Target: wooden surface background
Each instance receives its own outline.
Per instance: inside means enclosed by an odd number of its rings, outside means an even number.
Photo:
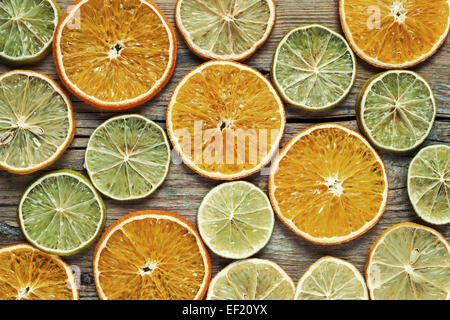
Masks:
[[[315,260],[325,255],[329,255],[347,259],[363,272],[369,248],[376,239],[386,228],[400,222],[409,221],[423,224],[413,211],[407,196],[406,185],[407,168],[414,154],[401,156],[382,153],[388,172],[390,187],[388,207],[380,222],[370,231],[352,242],[342,245],[327,247],[312,244],[295,235],[277,219],[272,239],[268,245],[256,257],[271,259],[285,269],[295,282]],[[167,180],[155,193],[145,200],[125,203],[105,199],[107,210],[107,226],[117,219],[132,211],[147,209],[159,209],[172,211],[179,214],[195,224],[197,209],[206,193],[220,182],[202,178],[178,161],[172,164]],[[268,76],[273,53],[277,44],[285,33],[292,28],[305,24],[318,23],[342,33],[339,21],[338,0],[276,0],[278,14],[275,28],[268,42],[246,63]],[[450,85],[449,81],[450,69],[450,45],[447,41],[432,58],[413,69],[430,82],[436,96],[438,111],[438,115],[433,131],[425,144],[450,143]],[[354,106],[356,97],[363,84],[368,78],[382,70],[372,67],[358,58],[357,81],[350,95],[341,105],[330,111],[319,113],[302,112],[286,104],[288,123],[283,145],[296,133],[313,124],[325,122],[337,122],[356,129],[356,124]],[[40,172],[25,176],[17,176],[0,170],[0,246],[25,242],[16,221],[16,206],[25,187],[44,172]],[[118,113],[99,111],[71,96],[76,114],[77,127],[76,136],[69,150],[53,165],[44,171],[66,168],[76,170],[86,175],[83,165],[84,151],[88,140],[94,129],[104,121]],[[177,32],[179,53],[176,70],[170,82],[156,98],[130,112],[143,114],[165,127],[165,113],[169,97],[178,81],[190,70],[203,62],[191,53]],[[80,278],[80,291],[81,299],[96,299],[97,296],[93,280],[91,264],[94,246],[78,254],[64,259],[76,269],[81,271]],[[26,67],[44,73],[59,82],[53,62],[53,58],[50,56],[37,64]],[[176,0],[155,0],[169,20],[175,26],[173,14]],[[247,179],[267,191],[267,169]],[[231,261],[211,255],[214,275]],[[444,226],[436,228],[449,240],[450,238],[450,226]],[[64,12],[73,0],[56,0]],[[0,64],[0,73],[10,71],[8,67]]]

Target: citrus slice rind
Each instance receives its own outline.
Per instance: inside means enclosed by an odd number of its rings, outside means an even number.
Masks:
[[[178,28],[186,43],[195,54],[205,59],[213,59],[241,61],[247,59],[257,51],[267,40],[275,24],[276,16],[276,7],[273,0],[257,0],[249,4],[249,1],[239,0],[229,3],[223,0],[206,2],[199,0],[178,0],[175,9],[175,20]]]
[[[273,81],[284,101],[296,107],[311,111],[319,111],[331,108],[339,104],[348,95],[354,84],[356,76],[356,60],[353,53],[346,40],[339,34],[323,26],[314,24],[296,28],[287,33],[278,45],[274,55],[271,72]]]
[[[201,239],[194,226],[186,220],[175,214],[164,211],[149,210],[128,214],[111,225],[102,236],[95,249],[93,262],[94,278],[99,298],[103,300],[186,300],[199,300],[203,298],[209,285],[211,274],[211,265],[209,255]]]
[[[408,172],[408,181],[407,186],[409,198],[417,215],[425,221],[432,224],[441,225],[450,223],[450,147],[447,145],[433,145],[424,148],[416,155],[410,164]]]
[[[170,147],[164,130],[154,122],[140,115],[125,115],[109,119],[97,128],[92,135],[88,143],[85,155],[85,167],[94,186],[103,194],[115,200],[133,200],[145,198],[151,194],[164,182],[169,170],[171,155]]]
[[[212,189],[204,198],[199,208],[197,220],[200,234],[206,245],[216,254],[222,257],[230,259],[245,259],[255,254],[267,245],[271,237],[274,225],[274,214],[269,199],[261,189],[250,183],[243,181],[223,183]]]
[[[278,94],[269,81],[261,74],[257,70],[236,62],[216,60],[207,62],[196,68],[186,75],[177,86],[172,96],[167,109],[167,130],[169,139],[180,157],[185,164],[200,175],[211,179],[222,180],[234,180],[244,178],[259,171],[270,162],[278,147],[283,135],[286,124],[286,117],[283,103]],[[258,134],[266,139],[266,143],[254,144],[250,149],[249,139],[258,139]],[[222,147],[209,138],[214,137],[217,132],[221,135],[224,143]],[[241,143],[244,137],[244,154],[238,160],[239,150],[238,138]],[[233,147],[227,146],[227,136],[233,137]],[[219,159],[211,155],[215,149],[218,153]],[[207,146],[201,147],[198,139]],[[250,160],[253,155],[257,161]],[[235,150],[228,153],[229,148]],[[202,137],[208,137],[205,142]],[[227,158],[231,153],[232,159]]]
[[[71,269],[61,258],[44,253],[27,244],[18,244],[0,248],[0,300],[79,300],[79,292],[74,274]]]
[[[28,174],[42,169],[54,163],[64,152],[69,146],[73,139],[75,132],[75,123],[71,101],[67,95],[53,80],[42,74],[32,71],[14,70],[0,76],[0,167],[12,173],[19,174]]]
[[[431,87],[423,78],[413,71],[401,70],[390,70],[375,76],[368,80],[361,91],[356,104],[356,112],[359,128],[371,143],[380,150],[397,153],[406,153],[416,149],[424,142],[431,132],[436,116],[436,102]]]
[[[26,239],[37,248],[48,253],[63,256],[75,254],[86,248],[96,240],[102,231],[106,218],[106,209],[100,195],[84,176],[72,170],[60,170],[46,174],[32,183],[24,192],[20,200],[17,211],[19,224]]]
[[[295,300],[368,300],[369,298],[365,281],[358,269],[350,263],[342,259],[331,257],[323,257],[312,264],[299,281],[296,291]]]
[[[286,272],[278,265],[271,261],[263,259],[249,259],[233,262],[219,272],[212,280],[208,290],[206,300],[293,300],[295,292],[295,286],[292,280]]]
[[[85,102],[99,108],[111,110],[121,110],[135,107],[149,100],[159,93],[169,80],[175,68],[177,52],[177,47],[175,31],[159,8],[152,1],[144,0],[119,0],[112,3],[101,0],[77,0],[74,4],[62,18],[57,27],[53,47],[54,60],[60,79],[71,92]],[[112,21],[117,20],[122,23],[105,26],[103,19],[107,17]],[[128,9],[122,9],[126,5]]]
[[[20,65],[36,62],[44,57],[49,53],[53,39],[54,32],[61,16],[61,11],[57,3],[53,0],[34,0],[30,1],[18,0],[3,0],[0,4],[0,20],[2,23],[0,26],[0,59],[9,64]]]
[[[386,208],[388,193],[388,179],[383,161],[370,144],[358,133],[342,125],[331,123],[326,123],[313,126],[297,134],[284,146],[272,164],[269,177],[269,194],[272,205],[280,220],[288,226],[293,232],[311,242],[324,245],[334,245],[350,241],[360,236],[372,228],[382,216]]]
[[[446,239],[438,232],[430,228],[412,223],[400,223],[386,230],[371,247],[366,267],[366,277],[369,293],[372,300],[450,300],[450,247]]]
[[[395,0],[379,2],[375,1],[339,0],[339,6],[340,18],[343,31],[352,48],[359,57],[374,66],[386,69],[402,69],[411,67],[426,60],[436,53],[447,38],[450,25],[450,3],[445,0],[429,1],[425,0],[415,1],[401,1]]]

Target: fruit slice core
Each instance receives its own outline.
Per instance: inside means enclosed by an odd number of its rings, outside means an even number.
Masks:
[[[281,219],[296,233],[313,242],[324,244],[336,244],[349,241],[370,229],[378,220],[385,210],[387,199],[388,184],[385,169],[381,159],[361,135],[343,126],[332,124],[324,124],[312,127],[298,134],[285,146],[272,166],[269,181],[269,193],[275,210]]]

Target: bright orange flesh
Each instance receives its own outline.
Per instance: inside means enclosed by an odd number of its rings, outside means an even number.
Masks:
[[[73,300],[78,299],[78,292],[73,275],[70,269],[60,258],[46,254],[28,245],[24,244],[7,247],[0,249],[0,300]]]
[[[271,198],[274,208],[282,220],[298,234],[313,242],[324,244],[335,244],[348,241],[360,235],[372,227],[377,221],[385,209],[387,193],[387,183],[384,166],[380,159],[375,152],[359,134],[341,126],[330,124],[313,127],[293,138],[282,151],[279,158],[274,163],[269,181],[269,186]]]
[[[446,0],[341,0],[341,19],[344,31],[350,43],[359,55],[368,62],[381,67],[408,67],[423,61],[434,53],[444,41],[448,33],[450,9],[450,3]]]
[[[166,83],[172,74],[176,57],[176,42],[173,29],[153,2],[145,0],[117,0],[113,1],[95,0],[89,0],[84,2],[78,1],[70,12],[63,17],[56,31],[54,52],[56,64],[61,78],[67,87],[75,94],[87,102],[100,107],[114,109],[121,109],[134,106],[147,100],[156,94]]]
[[[283,104],[270,83],[257,71],[236,63],[220,61],[214,61],[205,64],[194,70],[184,78],[177,87],[169,105],[167,117],[168,131],[173,144],[181,155],[186,164],[202,175],[212,178],[228,180],[235,179],[250,175],[258,170],[269,161],[281,139],[285,124],[285,117]]]
[[[186,221],[176,215],[167,212],[151,211],[144,211],[125,216],[110,227],[99,242],[94,257],[94,271],[97,288],[100,298],[114,300],[172,300],[201,299],[206,291],[211,274],[211,269],[208,254],[194,228]]]

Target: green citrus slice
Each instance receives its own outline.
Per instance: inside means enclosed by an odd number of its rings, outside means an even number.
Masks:
[[[293,300],[295,291],[295,287],[292,280],[282,268],[275,263],[268,260],[260,259],[248,259],[232,263],[220,271],[211,281],[207,296],[207,300]]]
[[[371,248],[366,268],[367,284],[371,298],[375,300],[450,300],[450,246],[444,237],[433,229],[412,223],[403,223],[393,226],[384,232]]]
[[[56,161],[71,143],[75,132],[75,124],[71,102],[68,97],[56,83],[46,76],[37,72],[16,70],[7,73],[0,76],[0,167],[13,173],[20,174],[27,174],[44,168]]]
[[[377,75],[366,82],[359,96],[356,107],[356,112],[360,129],[374,146],[384,151],[399,153],[405,153],[413,150],[423,143],[428,136],[433,126],[436,114],[436,105],[432,90],[427,82],[415,72],[403,70],[392,70]]]
[[[350,263],[341,259],[330,257],[323,257],[315,262],[300,279],[296,291],[295,300],[368,300],[368,293],[365,281],[360,272]]]
[[[318,111],[334,107],[340,103],[349,93],[354,84],[356,73],[356,60],[346,40],[339,34],[321,25],[308,25],[291,30],[279,43],[274,56],[272,66],[272,79],[280,94],[286,102],[294,106],[311,111]]]
[[[44,57],[49,53],[55,29],[62,11],[54,0],[2,0],[0,3],[0,58],[7,62],[14,64],[20,64],[36,62]]]
[[[95,187],[103,194],[115,200],[129,200],[145,198],[155,191],[164,181],[168,173],[170,162],[170,147],[165,133],[162,128],[152,121],[140,115],[125,115],[109,119],[96,129],[89,140],[85,156],[85,167]]]
[[[68,170],[62,170],[49,173],[38,179],[29,186],[23,194],[18,206],[18,217],[20,226],[25,237],[30,243],[45,252],[60,255],[69,255],[77,253],[92,244],[102,231],[106,217],[106,209],[100,196],[85,176],[74,171]]]
[[[260,47],[266,42],[274,26],[276,17],[276,8],[273,0],[219,0],[215,1],[195,0],[178,0],[175,11],[175,18],[178,29],[189,47],[195,54],[206,59],[237,60],[244,60],[250,57]]]
[[[450,147],[447,145],[432,145],[421,150],[412,161],[409,167],[408,176],[408,192],[410,200],[417,214],[425,221],[432,224],[440,225],[450,223]]]
[[[263,248],[268,242],[272,234],[274,223],[274,214],[269,200],[262,190],[250,183],[242,181],[224,183],[212,189],[203,200],[198,212],[198,221],[199,231],[206,245],[215,253],[220,256],[231,259],[242,259],[247,258],[255,254]]]

